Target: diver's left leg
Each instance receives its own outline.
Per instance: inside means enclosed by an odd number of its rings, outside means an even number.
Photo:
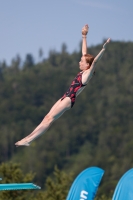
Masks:
[[[71,107],[71,101],[69,97],[64,98],[63,100],[50,110],[50,112],[46,115],[42,121],[36,128],[33,132],[26,137],[14,144],[17,146],[21,146],[23,145],[25,146],[29,146],[30,143],[35,139],[47,131],[53,122],[61,116],[65,111],[70,109]]]

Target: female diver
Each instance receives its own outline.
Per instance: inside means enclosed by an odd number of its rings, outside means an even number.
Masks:
[[[55,103],[49,112],[44,118],[41,123],[37,126],[33,132],[26,137],[14,144],[17,146],[29,146],[31,142],[41,135],[42,134],[46,132],[53,122],[59,118],[63,113],[73,107],[74,104],[78,95],[80,94],[92,77],[95,71],[96,65],[96,63],[100,60],[104,53],[107,45],[110,41],[110,37],[103,46],[102,50],[100,51],[98,55],[94,58],[95,57],[87,53],[87,43],[86,38],[88,31],[89,28],[88,25],[85,25],[82,29],[82,55],[81,59],[79,63],[79,67],[81,71],[79,72],[72,82],[69,88],[65,94]]]

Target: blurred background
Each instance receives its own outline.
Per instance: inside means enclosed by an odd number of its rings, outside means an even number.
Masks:
[[[49,0],[50,1],[43,0],[35,1],[31,0],[25,1],[27,0],[19,1],[15,0],[11,1],[6,0],[0,2],[0,61],[6,60],[8,64],[11,62],[12,58],[19,54],[20,54],[22,59],[24,59],[26,54],[30,53],[34,56],[36,63],[38,60],[38,50],[42,48],[45,58],[47,58],[48,54],[51,49],[55,49],[59,51],[63,42],[67,44],[69,53],[71,53],[78,48],[79,41],[81,40],[81,29],[83,25],[88,24],[90,28],[88,36],[88,42],[89,46],[94,45],[101,43],[104,39],[109,37],[113,40],[124,41],[133,41],[133,29],[132,22],[133,14],[132,10],[133,6],[133,0],[128,0],[128,3],[124,0],[119,1],[119,0],[114,1],[110,0],[101,0],[100,2],[97,0],[69,0],[65,1],[59,0],[55,1]]]
[[[75,177],[84,169],[93,166],[97,166],[105,170],[105,173],[97,194],[98,200],[102,200],[111,198],[118,181],[125,172],[133,167],[133,153],[132,149],[133,145],[133,108],[132,104],[133,100],[133,28],[132,24],[133,12],[132,13],[133,3],[131,0],[125,1],[113,1],[109,0],[93,1],[86,0],[48,1],[40,0],[36,1],[30,0],[16,1],[18,0],[9,1],[5,0],[0,2],[0,177],[6,182],[34,182],[42,187],[41,193],[19,193],[0,193],[0,199],[16,200],[31,199],[65,200],[71,184]],[[87,39],[88,47],[88,52],[96,56],[101,49],[104,41],[110,37],[111,41],[104,55],[97,65],[96,73],[82,94],[78,97],[74,107],[57,120],[47,132],[32,143],[30,147],[22,147],[16,148],[14,143],[26,136],[38,125],[54,103],[64,94],[74,77],[79,71],[79,63],[81,56],[81,29],[87,22],[90,28]],[[53,195],[50,199],[49,195]]]

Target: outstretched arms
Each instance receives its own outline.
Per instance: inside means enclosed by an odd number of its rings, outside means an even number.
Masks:
[[[96,57],[95,57],[93,62],[90,68],[90,69],[92,72],[92,74],[95,70],[96,63],[100,60],[104,53],[107,45],[110,41],[110,37],[105,43],[106,44],[104,44],[102,49]]]
[[[88,54],[87,53],[87,42],[86,38],[88,31],[89,28],[87,23],[82,29],[82,55]]]
[[[105,51],[107,45],[110,41],[110,37],[103,46],[102,50],[101,50],[97,56],[95,57],[94,61],[95,63],[99,61],[103,55]]]

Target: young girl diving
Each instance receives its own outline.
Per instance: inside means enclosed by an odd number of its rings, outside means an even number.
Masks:
[[[89,54],[87,54],[87,42],[86,38],[88,31],[89,28],[88,25],[85,25],[82,29],[82,56],[80,61],[79,64],[80,71],[76,76],[72,82],[69,88],[66,92],[53,106],[48,113],[44,118],[41,123],[37,126],[33,132],[26,137],[14,144],[17,146],[29,146],[31,142],[41,135],[42,134],[46,132],[55,120],[56,120],[66,111],[73,107],[75,103],[77,97],[83,90],[91,79],[95,71],[97,62],[100,60],[103,55],[105,51],[106,47],[110,41],[110,37],[104,44],[102,49],[96,57],[93,56]]]

